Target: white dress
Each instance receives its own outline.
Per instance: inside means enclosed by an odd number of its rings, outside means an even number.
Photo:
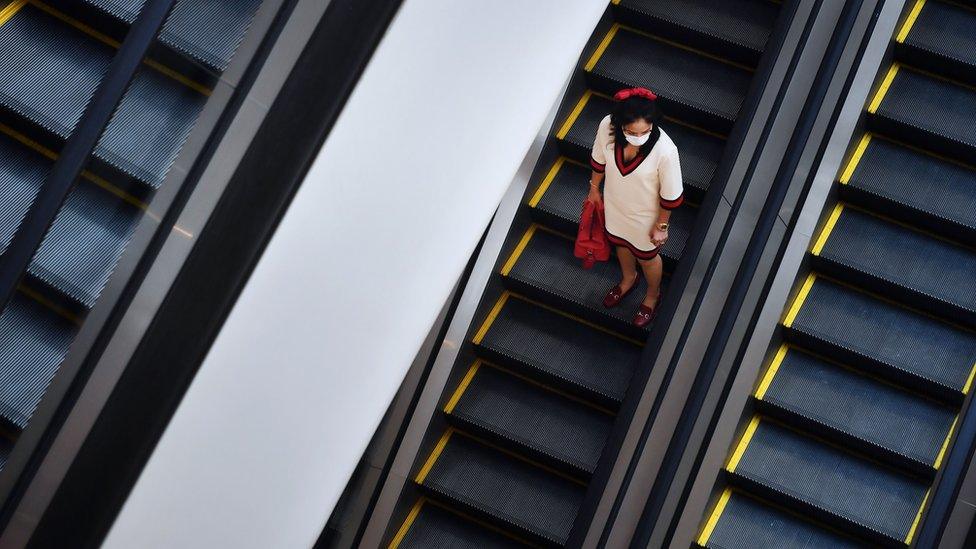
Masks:
[[[591,154],[591,166],[594,171],[605,174],[603,196],[608,240],[615,245],[627,247],[637,258],[652,259],[659,251],[650,239],[650,232],[659,212],[659,208],[676,209],[683,201],[683,188],[677,148],[669,136],[662,130],[658,139],[646,157],[640,153],[630,162],[623,162],[623,146],[616,146],[610,127],[610,114],[600,122]]]

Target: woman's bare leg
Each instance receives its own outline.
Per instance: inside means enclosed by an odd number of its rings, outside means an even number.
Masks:
[[[638,260],[644,273],[648,285],[646,295],[643,304],[653,308],[657,302],[657,297],[660,287],[663,271],[663,262],[659,254],[648,260]]]
[[[626,292],[636,283],[637,271],[637,259],[628,249],[622,246],[616,246],[616,254],[621,268],[622,276],[620,284],[622,292]]]

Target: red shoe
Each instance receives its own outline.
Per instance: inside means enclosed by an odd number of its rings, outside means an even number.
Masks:
[[[657,300],[654,307],[649,307],[641,303],[633,320],[633,324],[641,328],[647,326],[656,317],[657,311],[657,305],[660,303],[661,295],[659,291],[657,298]]]
[[[614,307],[619,304],[619,302],[637,286],[637,282],[640,276],[639,270],[635,276],[634,282],[626,292],[622,291],[619,283],[611,288],[603,299],[603,305],[608,308]]]

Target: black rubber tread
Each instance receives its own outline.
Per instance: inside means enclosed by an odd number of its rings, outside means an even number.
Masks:
[[[790,347],[761,399],[763,403],[788,412],[778,416],[787,421],[795,416],[823,427],[826,435],[842,435],[846,444],[858,440],[860,449],[873,456],[890,455],[900,458],[898,465],[913,462],[932,470],[956,415],[955,411],[918,394],[909,392]]]
[[[587,196],[589,188],[589,168],[568,162],[564,162],[539,202],[533,209],[534,219],[540,223],[565,234],[574,236],[578,229],[583,204]],[[668,267],[672,266],[680,258],[695,221],[698,209],[688,202],[671,211],[668,240],[660,253]]]
[[[925,308],[934,314],[946,315],[948,309],[954,311],[951,318],[976,326],[976,251],[958,245],[850,207],[844,207],[819,255],[822,270],[829,264],[831,273],[844,274],[854,282],[863,283],[891,298]]]
[[[899,59],[928,70],[959,79],[971,84],[976,82],[976,35],[971,31],[976,25],[976,10],[937,0],[927,0],[903,43],[899,45],[898,54]]]
[[[779,11],[779,5],[769,0],[732,0],[721,2],[710,0],[677,0],[666,2],[651,0],[623,0],[614,7],[618,20],[645,31],[700,48],[714,55],[755,66],[764,50]]]
[[[560,545],[565,543],[585,492],[584,485],[551,472],[455,432],[449,439],[421,485],[439,497],[473,511],[499,524],[536,538]]]
[[[591,71],[587,72],[592,88],[610,96],[622,87],[643,86],[652,89],[658,96],[665,113],[725,135],[729,133],[741,107],[752,77],[750,71],[626,29],[620,28]]]
[[[0,134],[0,207],[0,255],[5,251],[44,181],[50,169],[50,163],[45,157],[21,145],[5,134]]]
[[[476,549],[492,548],[503,549],[513,549],[525,546],[507,537],[479,525],[439,506],[424,502],[409,529],[398,545],[396,549],[429,549],[433,548]]]
[[[262,0],[179,0],[174,6],[158,38],[164,43],[205,65],[216,72],[223,72],[242,40]],[[133,23],[146,0],[83,0],[88,4],[128,24]]]
[[[846,200],[965,242],[976,242],[976,170],[962,166],[876,136],[870,140],[848,183],[840,186],[841,195]]]
[[[875,367],[878,372],[901,384],[932,392],[933,395],[958,401],[976,363],[976,333],[971,332],[825,279],[817,277],[787,333],[788,337],[817,352],[857,366]]]
[[[19,429],[25,427],[66,354],[75,332],[75,326],[37,302],[17,292],[0,316],[0,417]]]
[[[807,549],[834,548],[838,549],[863,547],[862,545],[851,539],[748,496],[733,490],[705,546],[710,549]]]
[[[622,399],[641,353],[640,346],[513,295],[508,298],[481,342],[475,346],[476,353],[482,357],[570,391],[598,404],[616,408]]]
[[[830,523],[874,537],[900,543],[906,539],[928,489],[928,484],[897,473],[865,459],[843,451],[766,420],[760,422],[734,471],[730,473],[733,479],[742,479],[768,497],[805,508],[819,519],[827,519]]]
[[[678,147],[685,195],[690,201],[701,203],[713,178],[724,148],[725,139],[688,126],[674,119],[666,119],[662,124],[662,128]],[[569,157],[588,166],[597,129],[602,119],[610,113],[612,101],[602,96],[592,95],[560,143],[561,150]]]
[[[976,134],[971,130],[976,123],[976,90],[929,74],[924,74],[904,65],[897,72],[875,113],[869,120],[870,125],[883,133],[911,143],[923,143],[926,148],[961,160],[972,159],[976,154]]]
[[[544,456],[545,461],[556,461],[564,469],[587,476],[594,471],[613,421],[614,416],[482,363],[454,408],[448,415],[505,441],[505,446],[526,449],[531,457]]]
[[[519,256],[517,261],[505,279],[509,288],[606,327],[639,340],[646,339],[650,326],[638,329],[631,322],[647,291],[646,278],[640,275],[636,284],[616,307],[606,308],[601,304],[607,291],[621,280],[620,268],[613,253],[607,262],[598,262],[590,269],[582,269],[581,260],[573,256],[573,241],[540,228],[536,230]],[[666,291],[667,283],[664,279],[661,289],[662,294]]]

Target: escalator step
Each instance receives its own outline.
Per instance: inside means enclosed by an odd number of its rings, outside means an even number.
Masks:
[[[43,241],[29,268],[29,273],[86,307],[91,308],[107,282],[120,257],[141,213],[140,209],[87,181],[80,181],[70,193]]]
[[[787,417],[794,415],[826,428],[829,434],[836,431],[849,439],[865,442],[863,449],[876,456],[881,452],[899,458],[902,463],[911,462],[935,469],[940,463],[941,455],[955,417],[954,411],[919,395],[908,392],[790,347],[782,346],[756,392],[756,398],[767,404],[788,412]]]
[[[441,440],[417,477],[417,482],[438,496],[477,513],[494,522],[547,541],[559,544],[565,544],[585,491],[585,485],[574,481],[488,446],[457,432],[449,431]]]
[[[798,516],[781,510],[737,491],[726,489],[720,497],[716,507],[698,539],[698,545],[712,549],[814,549],[827,547],[840,549],[862,547],[850,539],[802,519]]]
[[[940,0],[929,0],[915,3],[921,10],[911,27],[900,32],[898,38],[902,45],[899,56],[932,71],[962,79],[970,83],[976,82],[976,36],[972,31],[976,23],[976,10]]]
[[[976,242],[976,171],[908,147],[869,134],[862,139],[858,147],[859,152],[841,177],[841,191],[847,199],[865,206],[882,207],[893,215],[942,233],[953,235],[964,241]]]
[[[575,235],[578,229],[582,206],[587,196],[589,185],[589,168],[564,159],[557,161],[529,204],[533,209],[533,213],[538,221],[566,234]],[[695,220],[698,209],[690,204],[685,204],[671,211],[669,237],[661,253],[665,261],[675,262],[680,258]]]
[[[907,296],[915,302],[924,301],[928,309],[938,314],[948,307],[960,311],[954,318],[963,317],[967,323],[976,323],[976,253],[952,243],[883,219],[840,203],[834,210],[826,227],[813,249],[814,254],[832,266],[834,271],[866,274],[875,285],[880,282],[885,286],[885,295],[900,300]]]
[[[18,428],[24,428],[65,356],[74,334],[74,325],[33,300],[17,292],[0,316],[0,416]]]
[[[811,274],[805,282],[785,321],[789,337],[799,339],[803,345],[823,354],[830,354],[842,361],[861,366],[873,367],[903,383],[932,391],[939,397],[958,398],[969,390],[976,358],[976,334],[820,277]]]
[[[865,534],[897,542],[910,539],[915,521],[921,510],[928,488],[925,483],[896,473],[867,460],[839,450],[833,447],[757,417],[753,420],[732,456],[727,468],[734,480],[743,479],[766,497],[782,501],[798,511],[825,515],[817,518],[829,520],[860,530]]]
[[[595,469],[614,418],[607,412],[559,394],[478,361],[470,370],[445,408],[449,416],[489,433],[519,447],[528,448],[534,460],[541,455],[546,462],[554,461],[568,469],[588,475]]]
[[[19,226],[48,173],[50,165],[46,158],[22,146],[4,134],[0,134],[0,156],[3,160],[0,164],[0,255],[5,251]]]
[[[709,0],[676,0],[665,2],[650,0],[622,0],[617,7],[618,19],[669,39],[676,39],[706,50],[713,54],[728,57],[733,60],[753,65],[757,64],[768,40],[779,10],[778,5],[770,0],[735,0],[720,2]]]
[[[700,203],[703,199],[722,155],[725,141],[723,137],[687,125],[669,117],[662,124],[662,128],[672,139],[678,148],[685,193],[689,200]],[[558,134],[561,146],[565,153],[573,159],[584,164],[589,171],[589,160],[599,123],[612,109],[612,101],[604,96],[587,92],[581,100],[582,105],[575,118],[571,115]],[[589,176],[587,171],[586,182]]]
[[[641,347],[638,343],[607,332],[573,318],[505,292],[495,305],[474,339],[476,353],[490,361],[506,366],[614,409],[622,399],[641,353]]]
[[[615,25],[611,30],[609,43],[603,51],[598,50],[586,66],[590,82],[597,91],[610,95],[622,87],[645,86],[658,94],[664,110],[668,114],[723,134],[728,134],[738,114],[753,74],[749,69],[700,54],[694,51]]]
[[[66,139],[76,125],[115,52],[111,48],[29,3],[17,12],[0,30],[0,104],[61,139]],[[120,103],[94,153],[97,159],[157,189],[180,149],[207,96],[155,70],[143,68],[139,71]]]
[[[895,64],[889,71],[883,84],[869,106],[869,111],[875,116],[869,121],[881,131],[910,142],[924,143],[940,152],[960,159],[971,158],[976,148],[976,134],[971,130],[976,123],[976,90],[932,75],[922,73],[907,67]]]
[[[220,72],[226,68],[248,28],[262,0],[179,0],[174,6],[160,34],[160,41],[203,63],[213,70]],[[87,3],[128,24],[133,23],[146,0],[83,0]]]
[[[488,529],[428,501],[421,499],[412,511],[407,523],[390,545],[390,549],[414,549],[447,548],[457,549],[510,548],[525,547],[512,539]]]

